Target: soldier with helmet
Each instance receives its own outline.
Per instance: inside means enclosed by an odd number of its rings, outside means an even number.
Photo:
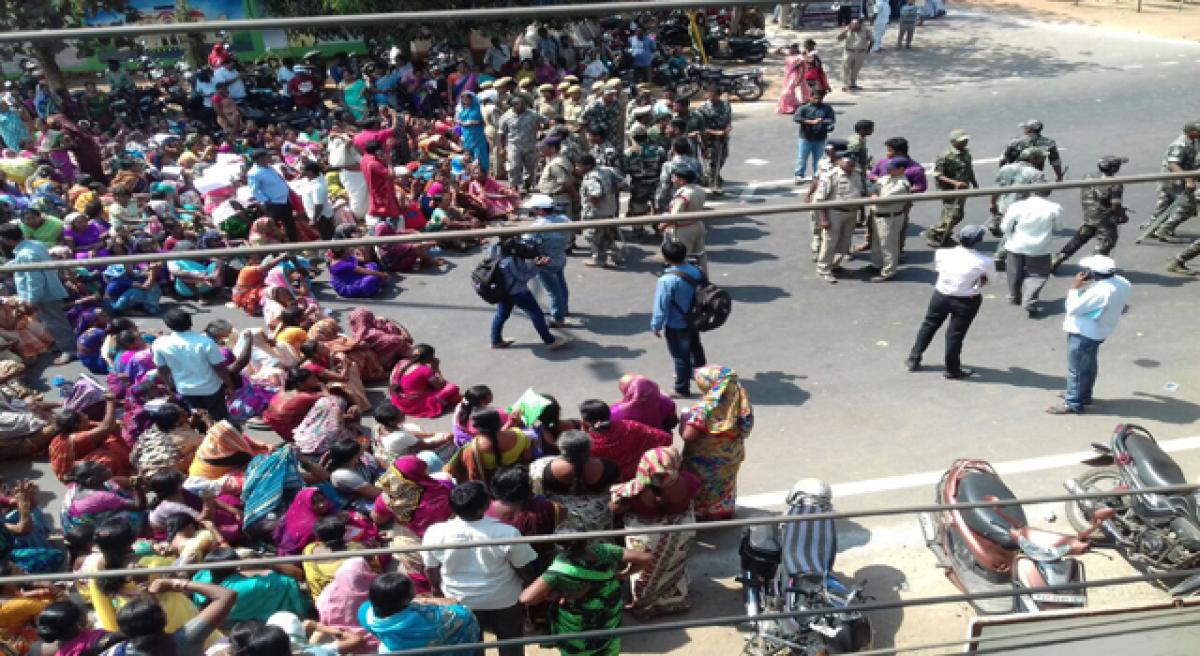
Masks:
[[[1097,237],[1096,253],[1106,256],[1110,255],[1118,240],[1118,225],[1128,222],[1127,211],[1123,204],[1123,184],[1108,184],[1081,188],[1081,200],[1083,216],[1083,223],[1074,235],[1053,258],[1050,269],[1051,274],[1092,238]],[[1116,176],[1123,164],[1128,162],[1128,158],[1110,155],[1099,158],[1097,165],[1100,175],[1088,174],[1084,179],[1110,178]]]
[[[641,216],[655,213],[655,198],[663,166],[668,158],[665,150],[649,141],[647,128],[640,123],[635,123],[630,130],[630,137],[633,143],[625,152],[623,157],[626,171],[630,179],[630,193],[626,213],[627,217]],[[640,226],[634,229],[634,234],[644,234],[644,228]]]
[[[1062,181],[1064,176],[1060,155],[1055,141],[1042,135],[1043,123],[1035,118],[1019,124],[1024,131],[1024,135],[1011,141],[1005,150],[1000,161],[1001,166],[1018,161],[1021,152],[1027,148],[1034,148],[1042,150],[1045,154],[1045,161],[1049,163],[1055,172],[1057,182]],[[1038,165],[1040,171],[1042,166]]]
[[[975,174],[969,146],[970,136],[965,130],[955,129],[950,134],[951,148],[938,157],[935,163],[933,175],[939,191],[961,190],[979,187]],[[936,224],[922,233],[931,248],[938,248],[957,245],[951,234],[964,217],[965,198],[954,198],[942,200],[942,211]]]
[[[1174,242],[1176,238],[1175,231],[1177,227],[1197,213],[1195,193],[1197,182],[1196,178],[1188,178],[1183,180],[1170,180],[1161,182],[1158,189],[1158,197],[1151,221],[1162,219],[1164,214],[1170,213],[1150,236],[1166,242]],[[1200,119],[1184,125],[1182,134],[1169,145],[1163,161],[1162,172],[1182,172],[1200,169]]]

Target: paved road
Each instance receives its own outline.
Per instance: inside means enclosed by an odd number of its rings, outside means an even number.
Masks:
[[[937,368],[911,375],[901,366],[930,294],[932,254],[919,239],[911,239],[908,263],[891,284],[867,285],[866,260],[854,260],[843,283],[831,286],[816,280],[807,250],[808,216],[747,217],[713,226],[709,236],[712,275],[736,300],[730,325],[704,338],[711,361],[737,369],[755,404],[757,421],[739,481],[748,516],[777,508],[786,489],[799,477],[818,476],[838,484],[840,509],[926,503],[932,498],[932,477],[957,456],[1015,462],[1008,482],[1019,495],[1055,494],[1063,477],[1079,470],[1068,455],[1106,438],[1114,423],[1136,420],[1165,440],[1200,434],[1196,282],[1164,273],[1164,261],[1178,247],[1134,246],[1128,228],[1114,255],[1135,288],[1131,308],[1115,336],[1102,348],[1097,408],[1081,417],[1051,417],[1041,413],[1063,386],[1066,341],[1061,330],[1062,300],[1074,268],[1068,265],[1044,290],[1049,309],[1036,321],[1004,303],[1000,286],[989,294],[968,339],[963,361],[981,373],[970,381],[945,382]],[[839,114],[839,135],[861,117],[876,120],[875,153],[889,135],[908,136],[914,156],[931,163],[955,126],[970,129],[981,182],[991,180],[997,156],[1022,120],[1039,117],[1062,148],[1071,179],[1090,171],[1101,154],[1129,155],[1128,173],[1157,172],[1164,148],[1200,105],[1195,84],[1200,47],[970,14],[937,21],[918,31],[915,49],[872,56],[863,75],[864,93],[830,96]],[[573,348],[552,354],[540,347],[528,322],[518,313],[505,331],[518,345],[504,353],[488,349],[490,310],[470,290],[466,275],[479,255],[455,256],[448,272],[408,276],[371,308],[405,323],[419,339],[437,345],[446,375],[459,385],[490,384],[500,402],[510,402],[529,386],[554,393],[569,408],[588,398],[616,400],[618,377],[631,371],[669,382],[671,369],[664,345],[647,330],[657,264],[651,247],[642,245],[623,271],[594,271],[574,258],[567,271],[576,321]],[[715,205],[754,207],[796,198],[790,180],[795,128],[767,102],[738,105],[727,197]],[[914,531],[915,519],[866,520],[847,526],[845,569],[869,580],[878,598],[946,593]],[[740,609],[731,584],[735,535],[703,535],[695,555],[696,615],[732,614]],[[962,636],[964,610],[943,608],[880,616],[882,645]],[[686,645],[690,654],[726,654],[738,648],[731,631],[710,631],[629,641],[628,650],[658,653]],[[44,464],[6,466],[5,476],[37,476],[51,508],[58,487]],[[1144,218],[1153,204],[1154,189],[1145,185],[1126,190],[1127,203]],[[1186,471],[1200,471],[1200,440],[1188,440],[1177,455]],[[198,311],[197,323],[223,316],[243,328],[257,322],[221,307]],[[1066,208],[1066,222],[1073,230],[1080,218],[1076,193],[1054,195]],[[830,31],[817,31],[835,85],[838,68]],[[936,217],[937,208],[926,203],[915,209],[913,233]],[[968,203],[969,221],[984,222],[987,202],[980,199]],[[354,307],[329,295],[322,300],[342,312]],[[429,427],[447,429],[448,419],[428,422]],[[926,361],[937,365],[938,341]],[[1194,221],[1183,232],[1200,232]]]

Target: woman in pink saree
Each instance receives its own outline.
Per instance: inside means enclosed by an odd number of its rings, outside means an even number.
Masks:
[[[324,588],[316,600],[316,606],[321,623],[328,627],[350,631],[362,637],[365,641],[365,647],[373,654],[378,648],[378,639],[359,625],[357,617],[359,607],[367,601],[370,584],[378,576],[365,558],[355,557],[345,561],[337,571],[331,583]]]
[[[485,211],[485,220],[507,219],[514,215],[520,203],[520,194],[510,187],[500,183],[490,176],[477,165],[473,165],[471,171],[471,178],[468,187],[468,195],[479,204]]]
[[[784,114],[792,114],[803,103],[808,103],[811,99],[813,91],[819,89],[829,92],[830,86],[820,57],[816,49],[816,41],[809,39],[804,42],[803,49],[796,49],[794,45],[789,48],[789,55],[785,63],[785,77],[777,111]]]
[[[392,403],[408,416],[425,418],[438,417],[457,405],[461,400],[461,395],[458,387],[446,381],[441,374],[439,361],[436,357],[433,347],[426,344],[419,344],[413,348],[411,357],[398,363],[393,370],[389,383],[389,392]]]
[[[793,114],[800,104],[796,97],[796,90],[803,78],[804,61],[797,44],[793,44],[788,47],[788,55],[784,63],[785,72],[777,107],[777,113],[784,114]]]

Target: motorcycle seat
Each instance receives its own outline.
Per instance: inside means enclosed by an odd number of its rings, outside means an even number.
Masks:
[[[1017,548],[1017,541],[1010,535],[1009,528],[1019,528],[1028,524],[1022,508],[1018,505],[1007,505],[1002,508],[1005,514],[1017,522],[1016,526],[991,507],[964,509],[959,511],[967,525],[972,531],[1005,548],[1013,549]],[[1001,500],[1008,500],[1017,498],[998,476],[982,472],[972,472],[967,474],[959,481],[957,497],[958,501],[964,503],[979,503],[988,501],[989,497]]]
[[[1142,483],[1150,487],[1188,485],[1184,474],[1178,465],[1154,440],[1139,434],[1134,433],[1126,436],[1124,443],[1126,451],[1131,458],[1135,469]]]

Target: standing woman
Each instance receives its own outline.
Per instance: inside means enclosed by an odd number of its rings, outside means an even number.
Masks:
[[[463,148],[471,152],[481,171],[485,173],[489,170],[489,151],[486,137],[482,112],[474,91],[466,90],[460,96],[455,118],[461,128]]]
[[[339,85],[342,95],[343,103],[353,116],[356,121],[362,121],[366,116],[369,108],[367,98],[368,87],[363,78],[352,69],[346,68],[344,74],[344,78]]]
[[[659,447],[645,453],[639,464],[636,477],[629,482],[613,489],[612,504],[615,513],[623,515],[626,528],[687,525],[695,522],[691,501],[702,483],[694,473],[681,470],[682,458],[678,450],[672,447]],[[651,554],[652,562],[640,572],[631,577],[632,611],[640,621],[658,615],[689,611],[687,556],[695,537],[694,531],[626,536],[626,548]]]
[[[806,39],[800,54],[803,64],[801,84],[799,86],[804,104],[810,102],[814,91],[823,91],[827,94],[831,89],[822,62],[816,48],[816,42],[811,39]]]
[[[619,578],[650,564],[651,554],[621,548],[615,545],[583,539],[576,539],[564,545],[560,554],[545,572],[520,594],[520,602],[528,607],[550,601],[549,626],[553,635],[589,631],[617,629],[620,625],[623,606]],[[618,656],[621,652],[620,638],[596,638],[584,640],[574,640],[558,643],[558,650],[565,656]]]
[[[800,104],[796,97],[796,92],[803,78],[804,60],[799,48],[796,44],[791,44],[788,48],[788,53],[784,65],[785,72],[777,107],[777,114],[793,114]]]
[[[64,183],[68,185],[73,183],[77,174],[77,169],[71,158],[69,150],[71,145],[62,123],[65,117],[56,114],[45,120],[45,129],[41,131],[37,146],[40,153],[46,157],[61,176]]]
[[[107,183],[109,179],[104,170],[101,145],[93,134],[64,116],[59,115],[56,118],[63,132],[68,138],[68,148],[81,171],[91,176],[95,182]]]
[[[737,473],[745,457],[744,442],[752,430],[754,421],[753,411],[747,394],[740,384],[736,373],[727,367],[707,366],[695,370],[694,379],[703,395],[699,403],[685,414],[680,433],[684,441],[684,469],[697,475],[703,483],[694,500],[695,517],[699,522],[733,518],[735,506]]]

